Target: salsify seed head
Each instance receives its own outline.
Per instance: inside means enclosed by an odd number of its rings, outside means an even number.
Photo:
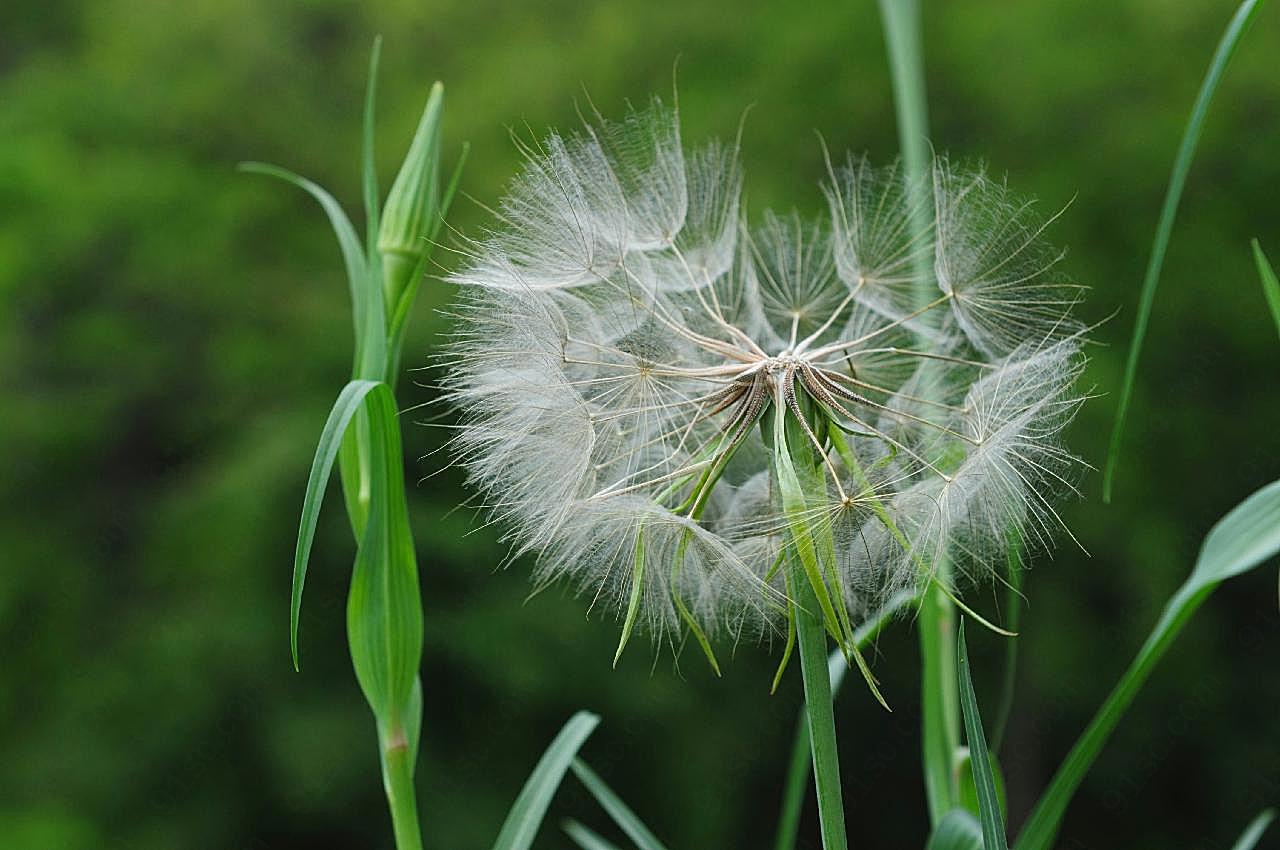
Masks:
[[[453,447],[485,506],[507,531],[515,554],[533,554],[538,586],[566,580],[592,600],[619,612],[625,640],[635,626],[667,640],[784,633],[791,607],[784,563],[801,533],[819,542],[823,587],[854,622],[897,594],[936,583],[944,556],[949,593],[1002,567],[1009,534],[1046,547],[1061,527],[1053,505],[1078,465],[1059,440],[1076,409],[1082,328],[1070,315],[1080,291],[1057,271],[1060,253],[1042,243],[1043,218],[983,173],[938,159],[927,179],[913,184],[898,164],[878,169],[858,157],[830,169],[825,216],[766,213],[755,228],[745,224],[737,146],[714,143],[686,151],[675,112],[656,101],[616,122],[597,117],[579,131],[525,146],[526,162],[485,233],[464,249],[445,397],[461,411]],[[784,504],[778,481],[780,449],[808,461],[801,500]]]

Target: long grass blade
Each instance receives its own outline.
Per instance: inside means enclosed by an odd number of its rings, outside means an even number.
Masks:
[[[1104,473],[1103,500],[1110,503],[1113,490],[1114,479],[1141,352],[1152,310],[1162,268],[1179,202],[1209,108],[1227,65],[1260,6],[1260,0],[1244,0],[1233,15],[1215,51],[1191,112],[1175,159],[1165,198],[1158,221],[1150,255],[1143,282]]]
[[[1119,721],[1154,668],[1195,611],[1222,581],[1250,570],[1280,552],[1280,480],[1256,491],[1219,521],[1207,536],[1192,574],[1171,598],[1143,646],[1057,771],[1018,836],[1014,850],[1050,850],[1069,802]]]
[[[1007,534],[1006,565],[1006,579],[1008,583],[1005,593],[1005,624],[1009,630],[1015,633],[1019,631],[1023,604],[1021,589],[1023,544],[1020,532],[1012,530]],[[992,752],[999,753],[1012,711],[1016,678],[1018,651],[1018,638],[1014,636],[1005,640],[1005,655],[1001,695],[992,729],[990,744]]]
[[[311,468],[304,497],[302,514],[296,543],[291,594],[290,619],[290,639],[292,658],[295,670],[299,670],[298,631],[301,603],[308,565],[324,491],[347,426],[369,392],[381,384],[374,381],[355,380],[350,382],[342,389],[324,425]]]
[[[377,79],[383,38],[379,35],[374,38],[370,57],[363,113],[361,165],[362,177],[362,194],[366,219],[366,249],[370,258],[377,253],[377,238],[380,222],[379,194],[376,170],[375,141],[375,124]]]
[[[571,769],[596,800],[639,850],[667,850],[664,846],[636,815],[598,775],[580,758],[575,758],[571,763]]]
[[[1257,268],[1266,299],[1278,333],[1280,333],[1280,283],[1274,270],[1261,248],[1256,237],[1252,242],[1252,247]]]
[[[599,716],[580,710],[565,725],[547,749],[525,784],[512,807],[493,846],[493,850],[529,850],[553,797],[577,752],[599,723]]]
[[[1267,829],[1277,816],[1274,809],[1267,809],[1258,814],[1249,824],[1233,846],[1231,850],[1253,850]]]
[[[957,646],[957,670],[960,689],[960,700],[970,755],[969,759],[977,792],[980,820],[985,850],[1007,850],[1007,839],[993,771],[973,685],[962,620],[959,627]]]
[[[339,203],[321,186],[291,171],[271,164],[256,162],[242,162],[237,167],[240,171],[274,177],[305,191],[319,203],[329,220],[339,244],[346,272],[353,309],[355,332],[358,340],[364,324],[364,300],[360,292],[365,280],[366,264],[364,253],[354,227]]]

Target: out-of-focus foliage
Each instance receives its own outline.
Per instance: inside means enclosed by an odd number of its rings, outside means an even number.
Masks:
[[[386,34],[379,130],[384,184],[403,154],[432,79],[446,80],[445,157],[473,142],[464,191],[491,203],[519,162],[508,133],[570,125],[589,98],[607,115],[677,81],[687,137],[731,136],[749,105],[744,137],[749,206],[820,206],[821,132],[831,146],[891,158],[897,142],[876,4],[628,2],[310,2],[9,0],[0,11],[0,383],[0,846],[7,848],[343,848],[389,842],[371,725],[350,671],[342,620],[352,549],[339,509],[322,520],[303,619],[305,671],[293,675],[288,655],[288,575],[301,488],[326,407],[350,365],[350,323],[342,267],[326,224],[307,198],[232,170],[241,158],[282,162],[330,187],[354,214],[362,73],[373,33]],[[1002,754],[1012,830],[1151,625],[1212,521],[1280,472],[1275,334],[1252,267],[1251,236],[1273,257],[1279,252],[1280,16],[1265,8],[1225,78],[1190,174],[1149,336],[1113,507],[1101,506],[1096,475],[1066,517],[1093,557],[1066,546],[1027,577],[1019,696]],[[774,657],[743,646],[716,681],[694,652],[679,667],[637,653],[609,671],[617,629],[553,590],[528,602],[524,564],[502,572],[499,535],[464,508],[456,473],[425,478],[409,495],[423,575],[426,715],[418,776],[428,847],[486,847],[545,743],[577,707],[605,718],[583,755],[672,847],[754,847],[771,833],[799,696],[798,680],[768,696]],[[1052,209],[1074,200],[1054,231],[1072,275],[1091,286],[1090,318],[1126,311],[1100,328],[1090,376],[1102,392],[1114,390],[1153,225],[1183,121],[1228,9],[1205,1],[975,3],[925,2],[926,65],[936,146],[981,158]],[[1261,575],[1222,588],[1152,678],[1066,818],[1064,847],[1225,846],[1260,806],[1280,800],[1280,623],[1272,582]],[[867,847],[921,846],[927,828],[918,766],[915,635],[899,625],[881,637],[875,665],[895,714],[852,692],[837,707],[852,833]],[[447,287],[428,281],[406,347],[405,366],[424,366],[446,325]],[[1113,397],[1087,404],[1072,439],[1088,460],[1102,460]],[[407,428],[406,461],[422,476],[441,467],[442,428]],[[610,825],[572,782],[552,806],[610,837]],[[972,631],[975,682],[998,682],[999,637]],[[452,225],[470,233],[486,218],[479,204],[459,198]],[[402,405],[429,402],[432,391],[403,383]],[[816,841],[816,813],[806,811],[804,833]],[[538,846],[569,846],[550,828]]]

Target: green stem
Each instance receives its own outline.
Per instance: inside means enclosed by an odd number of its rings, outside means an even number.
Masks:
[[[934,581],[923,591],[918,620],[922,657],[922,699],[923,755],[927,801],[934,826],[956,804],[957,790],[952,768],[953,755],[959,743],[960,710],[956,673],[955,606],[943,591],[949,581],[949,566],[944,562],[932,565]],[[929,163],[928,130],[919,0],[879,0],[890,65],[900,145],[906,174],[913,191],[924,192]],[[916,258],[917,300],[923,304],[935,295],[930,257],[923,255]],[[916,204],[917,215],[911,225],[917,235],[927,231],[923,205]]]
[[[954,755],[959,745],[959,699],[955,661],[955,610],[952,602],[936,583],[923,590],[918,620],[922,660],[922,707],[923,761],[927,802],[932,823],[936,825],[947,812],[957,804],[958,790],[953,768]]]
[[[811,746],[806,713],[802,711],[797,721],[794,743],[783,794],[783,798],[775,840],[775,850],[794,850],[798,833],[800,816],[807,785],[807,777],[811,767]],[[878,611],[855,631],[854,644],[860,648],[867,646],[905,606],[915,604],[916,598],[911,592],[903,591],[894,596]],[[833,702],[840,689],[848,665],[842,650],[836,649],[828,658],[828,671]]]
[[[383,743],[383,770],[384,786],[392,818],[396,850],[423,850],[413,780],[413,766],[411,762],[411,748],[405,734],[394,735]]]
[[[905,172],[913,192],[925,192],[925,177],[929,170],[928,121],[923,62],[920,7],[919,0],[879,0],[882,21],[889,58],[900,147]],[[932,258],[918,251],[913,263],[918,292],[917,303],[922,306],[938,295],[932,285]],[[929,228],[928,212],[923,205],[913,204],[912,228],[917,235]]]
[[[831,688],[828,669],[826,628],[818,609],[817,597],[796,556],[789,559],[795,603],[795,616],[805,700],[805,709],[814,769],[815,785],[824,850],[844,850],[848,847],[842,798]]]

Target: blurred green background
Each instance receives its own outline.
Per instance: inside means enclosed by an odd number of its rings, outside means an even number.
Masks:
[[[897,143],[876,4],[677,0],[574,2],[252,0],[5,0],[0,12],[0,566],[0,848],[370,848],[390,846],[371,720],[349,668],[342,614],[353,548],[335,492],[322,519],[303,618],[303,674],[291,672],[287,641],[288,574],[303,484],[319,427],[349,368],[350,324],[340,258],[319,209],[293,188],[233,171],[239,159],[276,161],[326,184],[356,214],[359,111],[371,37],[386,36],[378,128],[384,182],[398,165],[432,80],[446,81],[446,151],[473,144],[453,225],[472,233],[519,163],[509,129],[570,125],[587,94],[607,115],[672,86],[675,60],[686,139],[733,135],[746,107],[745,160],[750,207],[821,205],[819,131],[831,146],[891,158]],[[1004,756],[1014,826],[1138,645],[1214,519],[1280,472],[1280,347],[1247,252],[1252,235],[1280,260],[1280,10],[1272,3],[1246,38],[1215,103],[1183,203],[1145,358],[1114,506],[1102,505],[1098,473],[1064,514],[1091,556],[1067,544],[1030,574],[1018,699]],[[409,493],[424,580],[426,717],[419,794],[430,848],[487,847],[534,760],[570,712],[585,706],[605,717],[584,755],[678,849],[766,847],[799,701],[798,675],[769,697],[774,656],[743,646],[718,681],[691,652],[679,664],[635,650],[610,671],[617,625],[556,590],[528,600],[527,563],[503,571],[497,533],[464,509],[456,474],[427,478]],[[1092,287],[1085,317],[1102,321],[1087,381],[1098,390],[1071,433],[1074,447],[1100,467],[1150,237],[1184,119],[1233,3],[1202,0],[964,2],[925,0],[927,75],[936,148],[984,158],[1021,191],[1068,210],[1052,231],[1074,276]],[[1223,587],[1164,660],[1070,810],[1063,848],[1223,848],[1261,805],[1280,803],[1280,622],[1271,567]],[[875,663],[895,712],[888,715],[855,685],[837,706],[852,834],[860,848],[921,847],[927,826],[918,764],[916,641],[908,622],[881,639]],[[406,350],[406,366],[425,366],[445,329],[446,284],[427,282]],[[608,825],[569,779],[537,846],[568,847],[555,825],[565,814]],[[409,426],[405,458],[414,479],[440,468],[441,430]],[[972,633],[980,699],[995,704],[1000,638]],[[430,401],[431,390],[404,382],[402,406]],[[818,842],[812,809],[803,840]]]

